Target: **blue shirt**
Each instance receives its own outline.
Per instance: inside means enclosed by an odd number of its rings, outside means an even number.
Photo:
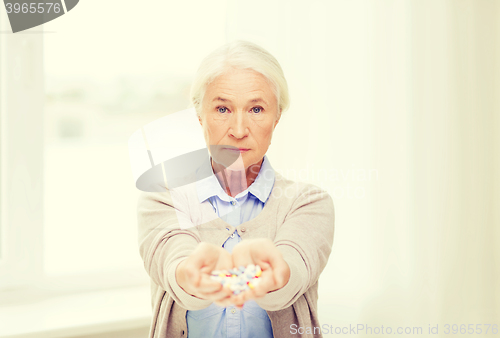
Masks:
[[[273,338],[271,322],[266,311],[259,306],[254,300],[249,300],[244,305],[243,309],[239,310],[232,305],[227,307],[221,307],[213,303],[205,309],[193,311],[187,311],[186,316],[188,331],[188,338],[204,338],[208,337],[221,338]],[[204,162],[202,170],[207,170],[208,165],[212,171],[212,175],[195,183],[200,203],[210,203],[218,216],[226,222],[235,227],[256,217],[262,210],[272,190],[275,179],[275,173],[265,155],[258,175],[252,184],[245,190],[238,194],[234,198],[226,194],[212,170],[210,161]],[[240,242],[241,238],[236,230],[223,245],[224,249],[231,253],[235,245]]]

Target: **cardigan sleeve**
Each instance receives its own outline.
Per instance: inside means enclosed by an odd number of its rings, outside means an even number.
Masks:
[[[334,232],[334,207],[332,198],[327,192],[313,185],[307,185],[299,190],[291,207],[277,231],[274,243],[283,255],[283,259],[288,263],[290,270],[290,277],[288,283],[282,288],[267,294],[263,297],[255,300],[259,306],[268,311],[277,311],[288,307],[317,282],[321,273],[325,267],[332,249]]]
[[[164,192],[141,192],[137,203],[139,249],[146,271],[154,283],[164,290],[182,307],[188,310],[198,310],[208,307],[212,302],[208,300],[200,299],[185,292],[178,284],[175,277],[175,272],[179,263],[193,251],[201,240],[196,227],[188,228],[180,226],[181,222],[188,225],[191,221],[182,203],[178,203],[177,197],[174,204],[171,191]]]

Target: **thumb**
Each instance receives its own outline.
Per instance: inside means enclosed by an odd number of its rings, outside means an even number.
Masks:
[[[287,284],[290,276],[290,270],[288,264],[283,260],[282,264],[280,264],[279,268],[275,270],[277,275],[277,280],[280,286],[282,287]]]
[[[233,260],[231,254],[225,250],[226,249],[221,248],[218,261],[217,262],[215,269],[218,270],[228,270],[233,268]]]
[[[276,254],[269,257],[269,262],[272,268],[273,273],[276,281],[280,286],[284,286],[288,281],[290,273],[289,265],[287,263],[283,258],[282,253],[276,250]]]
[[[189,259],[189,258],[184,261],[180,263],[183,264],[183,271],[187,279],[192,283],[197,286],[198,286],[201,280],[200,269],[200,265],[198,260],[196,259]]]

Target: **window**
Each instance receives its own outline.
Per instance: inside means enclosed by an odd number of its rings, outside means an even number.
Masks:
[[[0,34],[0,74],[1,82],[0,93],[1,103],[0,107],[1,179],[0,185],[1,219],[1,234],[0,288],[10,288],[28,284],[41,277],[43,260],[42,254],[42,216],[43,212],[42,181],[43,145],[40,141],[43,134],[41,129],[43,105],[42,51],[43,35],[34,31],[30,34]],[[10,29],[5,11],[1,11],[0,18],[1,31],[5,32]]]
[[[135,187],[128,154],[128,138],[140,127],[169,113],[187,108],[189,101],[188,95],[191,79],[203,56],[225,42],[225,20],[216,21],[209,27],[191,29],[185,18],[176,18],[172,10],[190,12],[190,4],[177,3],[173,9],[168,3],[158,2],[154,4],[156,11],[115,0],[100,4],[100,12],[95,12],[95,7],[79,5],[65,17],[32,29],[29,33],[1,34],[2,77],[1,136],[2,211],[1,234],[0,289],[27,286],[40,283],[49,288],[103,288],[149,281],[139,254],[136,229],[137,225],[136,205],[139,192]],[[193,22],[199,22],[211,11],[217,16],[225,6],[225,0],[216,5],[198,1],[199,10],[191,15]],[[120,17],[113,17],[113,25],[104,25],[110,13],[120,7]],[[173,33],[180,27],[185,27],[182,36]],[[171,13],[170,20],[164,20],[165,13]],[[7,16],[1,10],[3,25]],[[4,26],[1,31],[9,31],[10,27]],[[201,41],[195,45],[189,41]]]

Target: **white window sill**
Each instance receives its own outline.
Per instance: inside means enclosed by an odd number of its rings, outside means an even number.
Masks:
[[[152,314],[150,289],[149,285],[126,287],[96,291],[68,294],[40,299],[29,302],[25,300],[21,303],[0,304],[0,338],[52,338],[69,337],[140,328],[149,326]]]

